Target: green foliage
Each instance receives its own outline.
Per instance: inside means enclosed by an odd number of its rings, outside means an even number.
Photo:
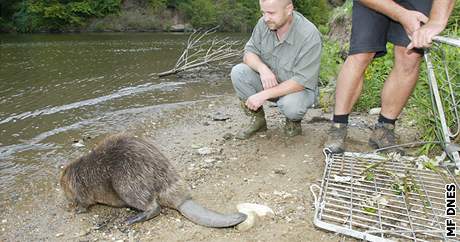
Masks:
[[[325,25],[328,23],[330,14],[331,12],[331,8],[328,3],[327,0],[294,0],[294,4],[297,10],[313,23],[318,26]]]
[[[210,28],[215,26],[218,24],[217,17],[217,10],[215,5],[212,0],[192,0],[180,3],[179,9],[183,11],[190,20],[191,24],[196,28]]]
[[[73,1],[67,0],[8,0],[0,0],[0,16],[3,20],[0,26],[5,25],[5,22],[12,22],[16,27],[19,32],[30,32],[42,30],[56,30],[58,31],[81,26],[87,23],[87,20],[91,18],[102,18],[119,12],[121,5],[121,0],[77,0]],[[177,9],[186,16],[186,21],[191,23],[194,28],[208,28],[219,25],[221,31],[231,31],[250,32],[257,21],[261,16],[260,12],[259,1],[249,0],[137,0],[137,2],[150,7],[155,13],[160,15],[166,8]],[[302,13],[309,19],[318,26],[323,33],[327,33],[327,24],[331,9],[327,0],[298,0],[293,2],[297,10]]]
[[[216,8],[218,18],[217,21],[221,31],[232,32],[248,32],[249,28],[250,30],[257,20],[257,18],[253,18],[254,14],[254,9],[252,9],[241,2],[224,0],[217,0],[216,3],[217,7]]]
[[[458,4],[455,4],[454,8],[450,17],[448,23],[446,30],[447,33],[458,36],[460,32],[460,4],[456,3]]]
[[[12,15],[13,22],[19,32],[30,32],[40,30],[61,30],[67,27],[73,27],[83,25],[86,19],[90,17],[101,17],[119,11],[121,0],[106,0],[96,1],[90,0],[68,1],[63,0],[57,1],[25,0],[18,4],[17,11]]]
[[[119,12],[121,3],[121,0],[100,0],[96,1],[90,0],[85,0],[85,1],[89,2],[95,16],[100,17]]]
[[[344,62],[340,57],[340,47],[337,43],[328,40],[324,40],[323,43],[321,61],[320,82],[320,86],[324,87],[334,83],[338,73],[340,65]]]
[[[37,10],[34,10],[33,6],[30,6],[27,2],[23,1],[20,5],[19,7],[19,11],[18,11],[12,16],[13,20],[13,22],[19,32],[31,32],[37,29],[43,22],[43,18],[41,18],[34,13]]]
[[[168,0],[149,0],[150,5],[155,13],[158,13],[163,10],[168,6]]]

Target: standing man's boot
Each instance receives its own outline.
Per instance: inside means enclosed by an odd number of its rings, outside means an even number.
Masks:
[[[235,137],[238,139],[247,139],[256,133],[256,132],[263,131],[267,130],[267,126],[264,112],[263,107],[260,107],[257,111],[253,111],[247,108],[244,102],[242,102],[241,105],[245,113],[250,119],[249,124],[245,125],[242,126],[240,130],[236,135]]]
[[[331,150],[329,151],[335,154],[338,153],[343,153],[345,150],[345,141],[347,134],[347,127],[348,125],[344,123],[332,123],[328,131],[328,138],[325,144],[325,148]]]
[[[286,119],[284,130],[284,132],[287,137],[293,137],[301,134],[302,131],[301,126],[301,120],[297,121],[291,120],[287,118]]]
[[[397,140],[395,132],[395,126],[394,124],[384,123],[377,123],[374,127],[371,135],[369,140],[369,144],[374,148],[379,149],[393,146],[397,145]],[[405,152],[402,148],[398,147],[392,147],[394,148],[389,148],[385,150],[384,149],[384,153],[387,153],[394,152],[404,156]]]

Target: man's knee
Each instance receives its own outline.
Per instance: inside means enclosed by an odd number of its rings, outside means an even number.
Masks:
[[[247,65],[243,63],[241,63],[236,65],[232,68],[231,73],[232,74],[230,74],[233,85],[234,85],[242,81],[247,80],[250,72],[253,72],[253,70]]]
[[[297,121],[302,120],[307,110],[298,106],[286,106],[284,107],[283,107],[282,111],[285,117],[290,120]]]
[[[398,68],[401,72],[406,73],[415,73],[418,69],[419,68],[422,57],[419,53],[415,52],[411,52],[406,49],[406,48],[398,46],[395,46],[395,59],[394,68]]]
[[[367,53],[359,53],[347,56],[347,62],[350,62],[354,64],[354,65],[365,66],[369,65],[369,64],[373,59],[375,55],[375,53],[371,52]]]
[[[300,98],[287,98],[285,97],[283,101],[278,103],[280,109],[286,118],[297,121],[303,119],[304,116],[309,106],[310,100],[304,100]]]

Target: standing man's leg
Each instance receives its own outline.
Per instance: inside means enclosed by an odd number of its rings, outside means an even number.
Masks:
[[[363,84],[365,71],[373,58],[382,56],[386,53],[387,33],[390,22],[389,18],[366,7],[358,1],[353,1],[352,18],[352,30],[349,55],[342,67],[337,79],[335,107],[334,112],[333,121],[328,133],[328,139],[325,144],[325,148],[327,148],[334,153],[340,153],[345,150],[344,143],[347,133],[348,117],[361,92]]]
[[[394,46],[394,51],[395,59],[393,68],[387,79],[381,92],[382,102],[382,107],[381,114],[390,119],[396,119],[400,114],[407,102],[414,88],[419,76],[420,65],[422,57],[419,53],[412,51],[409,52],[405,47],[399,46]]]
[[[396,145],[396,137],[394,132],[396,119],[397,119],[408,100],[415,86],[418,79],[421,60],[421,54],[413,51],[409,51],[404,47],[395,45],[394,50],[395,59],[393,68],[385,83],[381,93],[381,97],[382,109],[377,123],[369,140],[369,143],[376,148],[381,148]],[[401,154],[405,152],[400,148],[394,148],[387,151],[397,152]]]
[[[406,47],[410,42],[406,32],[400,23],[391,21],[388,31],[388,41],[394,43],[394,63],[393,68],[385,83],[381,93],[381,112],[379,116],[378,121],[370,138],[369,143],[376,148],[382,148],[396,145],[395,127],[395,123],[402,110],[406,104],[416,84],[419,74],[419,70],[423,52],[420,50],[408,50]],[[402,0],[398,3],[407,9],[418,11],[428,16],[431,10],[432,0],[427,0],[422,1],[418,0]],[[397,152],[404,155],[403,149],[399,148],[386,149],[387,152]]]
[[[375,53],[361,53],[348,56],[339,73],[336,86],[335,104],[333,122],[328,132],[328,139],[324,146],[334,153],[340,153],[344,152],[345,140],[347,133],[348,117],[361,92],[363,85],[365,71],[374,57]]]

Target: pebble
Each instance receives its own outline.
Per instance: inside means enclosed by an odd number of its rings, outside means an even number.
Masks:
[[[216,159],[212,158],[211,158],[204,159],[204,162],[207,163],[215,163],[216,161]]]
[[[381,108],[379,107],[375,108],[373,108],[369,110],[369,114],[372,115],[376,115],[380,114]]]
[[[237,208],[239,212],[249,215],[249,213],[253,212],[254,213],[258,216],[260,217],[269,216],[273,216],[274,214],[273,210],[267,206],[259,204],[251,203],[242,203],[237,205]]]
[[[224,114],[220,112],[216,112],[216,113],[211,116],[213,117],[211,117],[213,121],[224,121],[230,119],[230,116],[226,114]]]
[[[226,133],[223,137],[224,140],[229,140],[233,138],[233,134],[230,133]]]
[[[276,174],[282,175],[286,175],[286,171],[284,169],[280,168],[276,168],[273,172]]]
[[[202,147],[204,148],[200,148],[197,150],[198,154],[203,155],[208,155],[212,153],[214,151],[211,148],[207,147]]]
[[[59,237],[63,236],[63,233],[59,233],[54,236]]]
[[[71,145],[78,148],[80,147],[84,147],[85,145],[81,143],[77,142],[79,143],[75,143]]]
[[[7,219],[5,219],[1,221],[3,222],[1,223],[7,223]]]

